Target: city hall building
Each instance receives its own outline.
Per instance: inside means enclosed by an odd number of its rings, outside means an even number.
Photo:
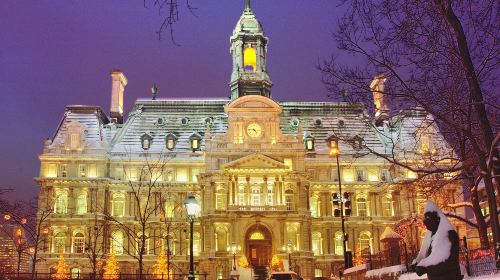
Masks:
[[[446,150],[445,143],[431,117],[420,109],[403,111],[391,116],[383,94],[385,76],[379,75],[372,81],[375,115],[371,116],[362,104],[343,102],[278,102],[272,99],[272,81],[266,67],[268,39],[248,2],[230,37],[230,52],[233,66],[228,92],[220,95],[231,97],[218,99],[138,99],[125,118],[123,100],[127,79],[120,70],[112,70],[111,108],[109,114],[96,106],[68,105],[54,136],[45,140],[40,157],[40,176],[35,179],[40,188],[39,209],[53,212],[43,224],[44,239],[37,271],[47,273],[54,268],[61,254],[73,274],[92,272],[92,263],[89,257],[95,251],[100,257],[113,251],[119,263],[121,273],[136,273],[142,236],[146,235],[144,266],[146,272],[151,273],[161,251],[168,252],[173,273],[187,273],[189,261],[189,223],[182,204],[191,192],[201,206],[201,215],[195,219],[193,232],[195,273],[207,274],[207,279],[228,278],[233,268],[233,247],[236,247],[237,270],[242,274],[245,269],[269,267],[273,257],[281,259],[285,269],[292,269],[307,278],[330,276],[343,266],[342,230],[339,205],[332,202],[332,197],[349,199],[345,202],[347,251],[369,250],[375,253],[382,250],[381,235],[388,227],[396,231],[401,222],[422,212],[424,197],[409,184],[420,175],[391,163],[372,152],[395,156],[417,166],[422,155]],[[405,229],[407,242],[420,242],[423,230],[415,225]],[[461,196],[458,188],[448,186],[443,189],[441,199],[449,203]],[[328,144],[331,139],[339,139],[339,164],[330,154]],[[245,257],[250,268],[243,267]]]

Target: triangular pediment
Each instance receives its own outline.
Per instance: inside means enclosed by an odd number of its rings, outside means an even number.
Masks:
[[[252,154],[227,163],[221,166],[225,170],[245,170],[252,169],[256,170],[271,169],[275,170],[278,169],[289,170],[289,167],[282,162],[261,154]]]

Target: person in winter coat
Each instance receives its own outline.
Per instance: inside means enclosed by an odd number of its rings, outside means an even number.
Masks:
[[[463,279],[460,269],[459,262],[459,238],[456,231],[447,218],[437,206],[431,201],[427,201],[424,212],[424,224],[428,230],[425,235],[423,243],[417,257],[413,262],[412,266],[419,277],[426,273],[429,280],[454,280]]]

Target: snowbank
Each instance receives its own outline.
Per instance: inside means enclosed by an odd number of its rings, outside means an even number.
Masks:
[[[387,276],[394,277],[404,272],[406,272],[406,268],[405,265],[397,265],[393,266],[387,267],[367,271],[365,275],[366,278],[375,277],[375,279],[379,279],[383,278],[380,276]]]
[[[370,264],[363,264],[361,265],[360,265],[346,269],[345,271],[344,269],[344,275],[347,274],[352,273],[363,270],[368,270],[370,268],[369,265]]]

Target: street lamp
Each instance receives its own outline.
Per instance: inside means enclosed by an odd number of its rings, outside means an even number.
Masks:
[[[237,245],[236,244],[233,240],[231,247],[231,251],[233,255],[233,270],[236,270],[236,253],[240,251],[241,250],[241,246]]]
[[[340,213],[342,232],[343,251],[344,259],[344,269],[348,268],[350,262],[348,262],[348,257],[346,253],[346,244],[348,237],[345,231],[345,226],[344,203],[350,203],[348,199],[348,193],[344,194],[344,198],[339,198],[335,192],[332,196],[332,201],[334,205],[340,204]],[[339,161],[339,152],[340,154],[338,137],[332,136],[328,139],[329,157],[336,157],[337,172],[338,178],[339,194],[342,195],[341,175]]]
[[[200,206],[194,196],[193,193],[190,193],[187,198],[184,202],[186,213],[190,223],[190,265],[188,278],[189,280],[193,280],[195,279],[194,272],[193,249],[193,227],[194,219],[199,216],[201,210]]]

